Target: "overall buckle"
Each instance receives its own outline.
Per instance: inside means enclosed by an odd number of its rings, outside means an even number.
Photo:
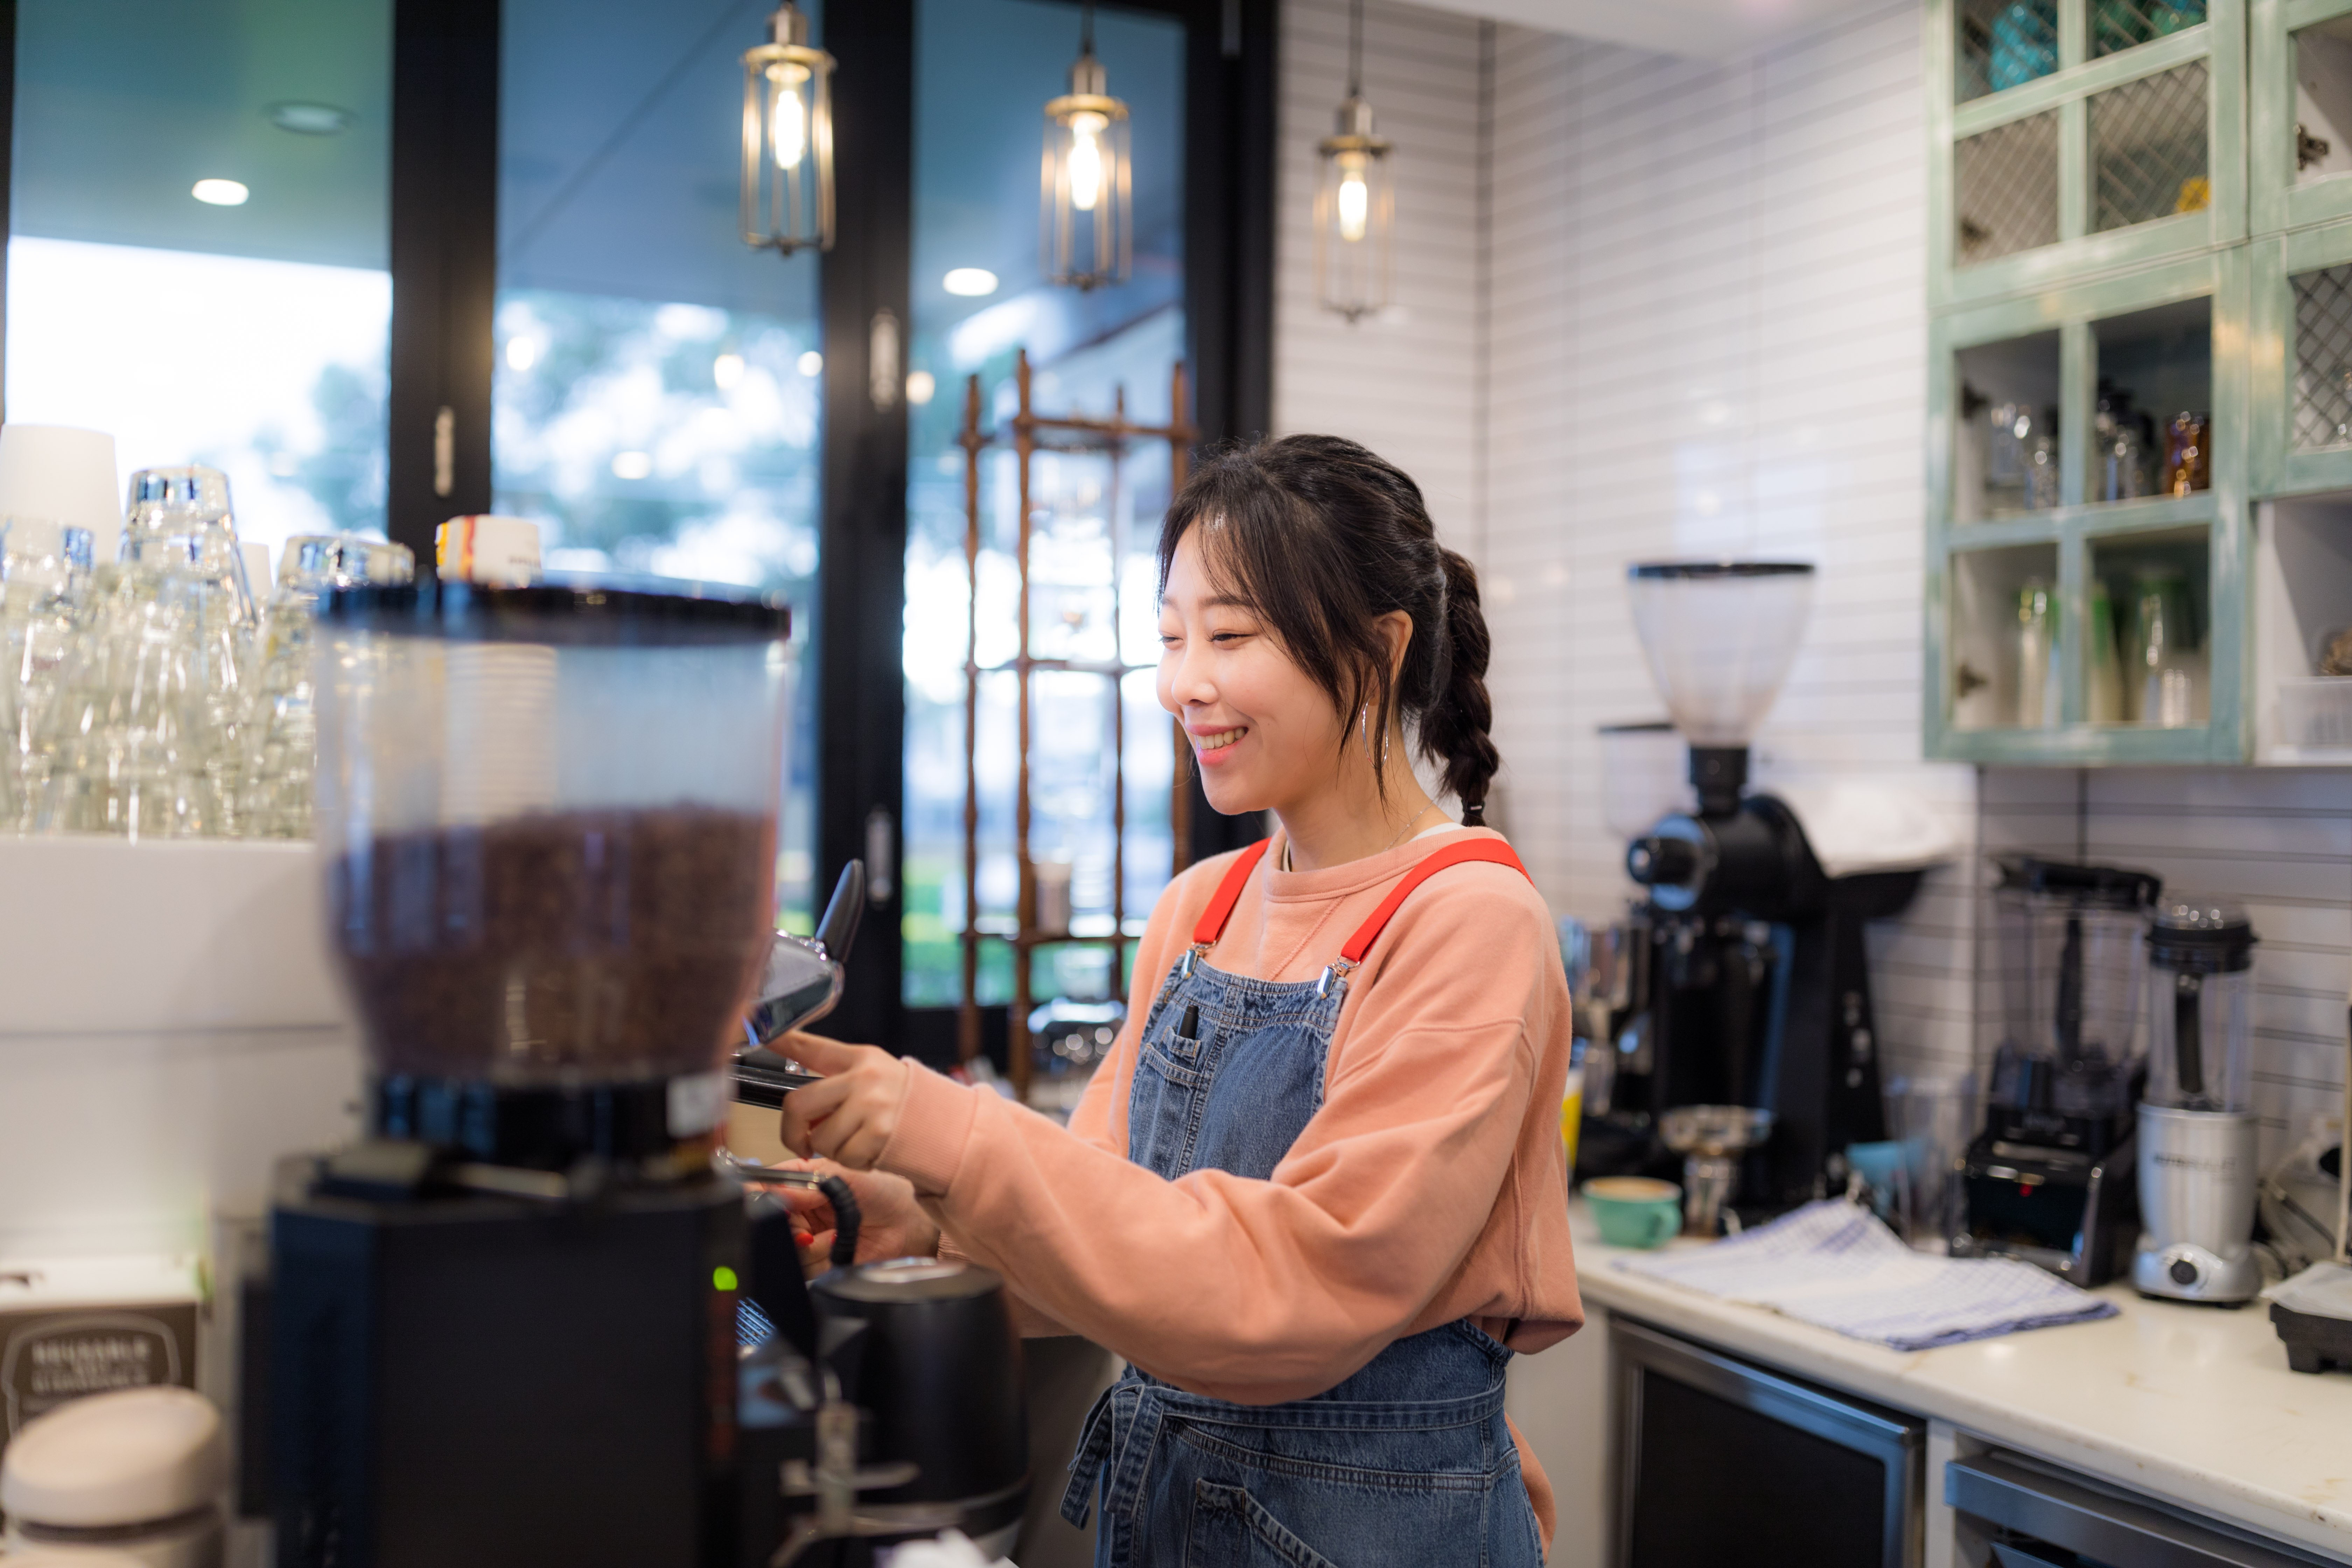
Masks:
[[[1343,991],[1348,976],[1360,965],[1357,962],[1342,956],[1325,968],[1316,984],[1316,994],[1318,999],[1328,998],[1336,986]]]

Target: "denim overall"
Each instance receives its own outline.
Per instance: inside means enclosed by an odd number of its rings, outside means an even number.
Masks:
[[[1061,1509],[1066,1520],[1083,1528],[1097,1485],[1101,1496],[1097,1568],[1541,1568],[1539,1532],[1503,1414],[1507,1349],[1465,1319],[1391,1342],[1365,1366],[1324,1394],[1279,1405],[1246,1406],[1186,1392],[1130,1367],[1091,1410]],[[1431,872],[1474,858],[1524,868],[1497,839],[1451,843],[1415,865],[1318,981],[1279,984],[1227,974],[1203,963],[1267,843],[1263,840],[1237,858],[1146,1019],[1129,1110],[1129,1159],[1171,1180],[1198,1168],[1266,1179],[1322,1103],[1328,1046],[1353,971],[1405,895]]]

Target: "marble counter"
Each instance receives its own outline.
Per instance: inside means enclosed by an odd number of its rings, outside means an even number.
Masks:
[[[1894,1352],[1754,1308],[1734,1305],[1611,1267],[1623,1252],[1604,1244],[1578,1203],[1574,1215],[1580,1283],[1588,1304],[1685,1335],[1807,1379],[1922,1415],[2282,1540],[2352,1561],[2352,1374],[2294,1374],[2260,1302],[2235,1310],[2148,1301],[2120,1284],[2101,1291],[2119,1308],[2118,1317],[1923,1352]]]

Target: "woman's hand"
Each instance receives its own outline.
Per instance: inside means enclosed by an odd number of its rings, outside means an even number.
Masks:
[[[861,1218],[856,1260],[860,1263],[896,1258],[936,1256],[941,1233],[920,1207],[910,1182],[887,1173],[850,1170],[828,1161],[803,1159],[783,1163],[779,1169],[812,1171],[821,1175],[838,1176],[848,1183],[857,1201]],[[830,1202],[818,1190],[779,1186],[770,1190],[793,1213],[795,1228],[807,1237],[800,1242],[803,1266],[822,1268],[829,1263],[835,1235],[835,1218]]]
[[[780,1134],[783,1143],[802,1157],[824,1156],[853,1170],[871,1170],[898,1127],[909,1065],[877,1047],[846,1044],[796,1031],[773,1043],[772,1047],[822,1077],[822,1081],[793,1091],[784,1100]]]

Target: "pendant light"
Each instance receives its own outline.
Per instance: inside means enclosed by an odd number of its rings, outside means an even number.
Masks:
[[[1041,174],[1041,266],[1048,282],[1086,289],[1126,280],[1131,259],[1131,195],[1129,160],[1129,110],[1124,102],[1108,95],[1106,71],[1093,50],[1093,5],[1082,5],[1080,54],[1069,71],[1069,92],[1045,104],[1045,144]]]
[[[768,19],[769,41],[744,52],[740,220],[743,241],[756,248],[772,248],[787,257],[808,247],[829,252],[835,242],[834,146],[830,86],[834,58],[809,45],[808,17],[787,0]]]
[[[1362,0],[1350,0],[1348,93],[1337,110],[1335,134],[1318,143],[1320,163],[1315,204],[1314,266],[1318,295],[1324,307],[1343,316],[1351,323],[1385,307],[1389,300],[1392,270],[1393,190],[1389,158],[1393,143],[1374,134],[1373,112],[1362,95]]]

